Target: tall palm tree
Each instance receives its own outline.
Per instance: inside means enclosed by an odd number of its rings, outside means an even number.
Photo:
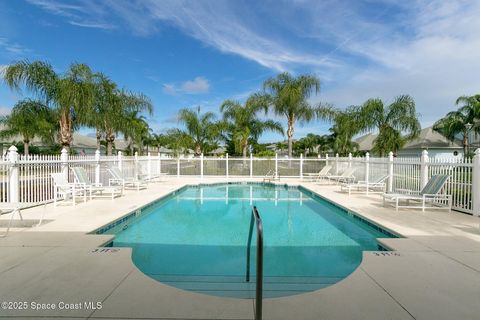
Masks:
[[[292,154],[294,127],[296,122],[308,122],[317,117],[325,119],[332,117],[329,107],[316,106],[316,107],[310,105],[307,100],[313,93],[317,94],[320,90],[320,81],[316,76],[310,75],[301,75],[295,78],[287,72],[280,74],[273,78],[268,79],[264,82],[263,87],[267,94],[265,98],[269,100],[274,112],[278,115],[286,117],[287,122],[288,154],[290,158]]]
[[[93,104],[95,96],[91,70],[86,64],[72,64],[64,75],[58,75],[50,64],[39,61],[31,62],[25,60],[20,62],[10,65],[3,71],[3,77],[7,85],[14,90],[20,91],[22,85],[42,100],[44,100],[47,106],[54,106],[58,114],[59,128],[59,141],[65,148],[69,149],[73,140],[73,131],[80,123],[75,123],[75,118],[83,113]]]
[[[377,129],[379,132],[377,137],[374,142],[374,146],[372,150],[382,156],[390,151],[397,152],[403,146],[406,141],[413,139],[418,136],[420,129],[420,124],[418,120],[415,105],[413,98],[407,95],[402,95],[395,98],[394,102],[387,106],[384,103],[381,99],[370,99],[365,102],[360,109],[362,116],[360,125],[365,130]]]
[[[334,125],[330,130],[332,133],[331,146],[334,152],[342,155],[346,155],[357,150],[358,145],[351,139],[364,128],[361,119],[360,107],[352,106],[342,110],[337,110],[334,117]]]
[[[196,156],[198,156],[207,151],[212,142],[221,134],[221,124],[215,121],[216,117],[214,113],[210,112],[200,113],[200,107],[198,107],[196,111],[194,110],[184,108],[179,111],[178,116],[179,122],[184,124],[186,128],[186,133],[191,137],[191,146],[193,149]]]
[[[228,124],[228,130],[230,131],[233,142],[234,141],[236,152],[241,152],[244,159],[247,155],[248,146],[254,141],[257,141],[262,133],[268,130],[277,132],[283,134],[281,123],[270,120],[260,120],[258,117],[258,112],[262,111],[266,113],[268,110],[268,106],[260,101],[258,101],[256,96],[251,96],[246,102],[244,106],[237,102],[232,100],[227,100],[222,103],[220,110],[223,114],[224,119]]]
[[[100,149],[100,140],[104,135],[107,146],[107,155],[111,155],[117,132],[125,132],[127,136],[134,137],[136,142],[139,142],[136,133],[139,129],[139,121],[141,122],[143,128],[146,122],[143,118],[139,120],[139,113],[142,112],[152,113],[153,107],[149,98],[142,94],[137,94],[124,90],[118,89],[117,84],[102,73],[96,73],[93,77],[94,81],[95,99],[90,108],[86,108],[80,117],[81,123],[96,129],[97,149]]]
[[[53,114],[49,108],[43,104],[37,101],[26,99],[28,100],[22,100],[16,103],[10,114],[1,118],[0,123],[6,127],[0,132],[0,136],[6,138],[11,138],[17,135],[21,135],[24,143],[24,154],[28,156],[30,142],[37,136],[46,141],[52,141],[55,129],[55,119]]]
[[[460,134],[462,138],[462,143],[464,151],[464,155],[467,155],[467,153],[469,142],[469,131],[473,130],[477,135],[480,131],[480,95],[475,95],[473,96],[462,96],[457,99],[456,104],[457,105],[463,104],[458,110],[450,112],[443,118],[439,120],[434,124],[433,129],[441,133],[449,139],[453,141]]]
[[[117,93],[118,92],[117,85],[103,73],[95,73],[93,76],[95,94],[95,98],[94,102],[87,111],[80,115],[82,118],[82,123],[90,127],[95,128],[96,142],[97,150],[100,150],[102,137],[106,137],[105,132],[107,128],[106,121],[115,122],[118,118],[113,118],[112,112],[119,107],[119,103]]]
[[[144,116],[142,116],[138,110],[132,110],[124,113],[121,117],[120,123],[123,123],[121,131],[124,133],[125,140],[129,141],[130,155],[134,153],[135,146],[140,150],[142,149],[143,145],[144,138],[149,134],[151,130]],[[113,145],[113,141],[115,138],[115,132],[110,129],[107,133],[111,143],[109,144]]]

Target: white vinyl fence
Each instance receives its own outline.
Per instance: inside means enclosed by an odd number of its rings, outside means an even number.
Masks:
[[[99,151],[93,156],[69,156],[64,149],[60,155],[46,155],[20,156],[12,145],[7,156],[0,160],[0,202],[24,202],[41,203],[53,200],[53,182],[50,173],[63,172],[73,182],[73,174],[70,168],[78,166],[85,168],[92,182],[102,183],[108,185],[110,177],[106,168],[117,165],[126,177],[147,176],[161,173],[176,177],[187,176],[195,176],[202,179],[208,177],[223,177],[227,178],[244,177],[258,178],[273,174],[283,178],[289,177],[302,179],[308,174],[318,173],[325,165],[332,165],[332,174],[339,174],[349,167],[355,168],[354,175],[357,181],[372,181],[386,175],[388,176],[387,192],[406,192],[406,190],[420,190],[433,174],[445,174],[450,176],[444,191],[453,196],[453,209],[480,216],[480,149],[476,151],[473,159],[458,159],[454,158],[430,159],[426,150],[421,157],[394,158],[392,154],[385,158],[369,157],[368,153],[365,157],[338,157],[306,158],[302,157],[289,159],[276,156],[271,158],[257,158],[252,156],[245,158],[218,157],[178,158],[162,158],[158,156],[123,156],[120,151],[117,156],[101,156]]]

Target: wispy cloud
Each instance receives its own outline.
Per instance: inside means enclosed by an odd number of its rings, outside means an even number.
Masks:
[[[15,57],[16,58],[22,57],[27,54],[32,52],[31,51],[31,50],[17,43],[13,42],[12,43],[9,39],[2,37],[0,37],[0,48],[4,50],[11,56]]]
[[[197,77],[192,80],[188,80],[177,86],[174,84],[163,84],[163,92],[167,94],[174,95],[181,93],[188,94],[197,94],[206,93],[209,91],[210,85],[209,81],[203,77]]]
[[[88,0],[80,0],[73,4],[57,0],[27,0],[28,2],[41,8],[53,14],[65,17],[67,23],[76,26],[88,28],[109,29],[114,29],[116,28],[115,24],[108,22],[107,16],[110,14],[106,7],[99,2]]]

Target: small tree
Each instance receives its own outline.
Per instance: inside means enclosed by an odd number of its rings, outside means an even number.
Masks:
[[[55,120],[54,115],[47,106],[37,101],[27,99],[17,102],[9,115],[0,119],[0,122],[6,127],[0,132],[0,136],[6,138],[11,138],[17,135],[21,135],[24,146],[24,154],[29,155],[29,147],[32,140],[36,137],[41,137],[44,141],[53,142],[56,127],[54,126]]]

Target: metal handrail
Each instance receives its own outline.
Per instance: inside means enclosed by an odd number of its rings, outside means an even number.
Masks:
[[[250,282],[250,256],[253,227],[254,222],[256,223],[257,237],[256,262],[256,299],[255,320],[262,320],[263,285],[263,224],[257,209],[254,205],[252,212],[250,223],[247,247],[246,278],[246,282]]]

